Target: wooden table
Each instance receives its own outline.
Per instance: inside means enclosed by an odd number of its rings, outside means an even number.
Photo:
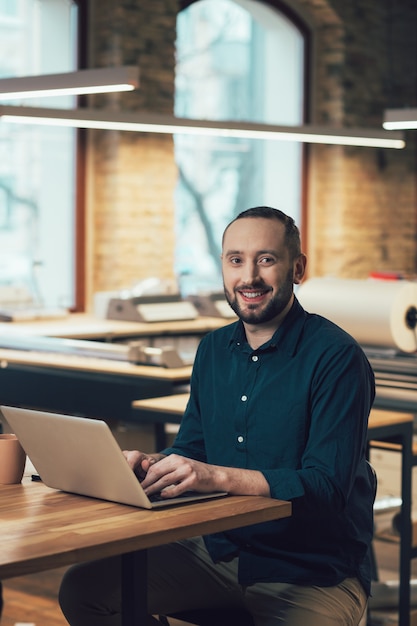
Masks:
[[[122,612],[123,626],[135,626],[146,623],[146,582],[145,578],[146,549],[189,537],[225,530],[286,517],[291,514],[291,503],[258,496],[232,496],[209,501],[150,511],[56,491],[25,478],[22,485],[0,486],[0,534],[2,547],[0,551],[0,580],[100,558],[122,555],[123,595]]]
[[[202,336],[208,332],[214,330],[232,322],[234,320],[218,317],[198,317],[192,320],[184,320],[160,322],[133,322],[98,318],[88,314],[80,313],[75,313],[59,319],[39,320],[20,322],[0,322],[0,335],[15,333],[42,336],[78,339],[87,339],[111,341],[129,338],[144,338],[168,336],[189,335]]]
[[[133,401],[132,405],[133,417],[137,416],[137,421],[143,423],[143,422],[153,424],[155,431],[155,442],[156,450],[161,450],[166,447],[167,443],[165,424],[170,423],[179,424],[184,413],[189,397],[189,393],[184,393],[180,394],[174,394],[170,396],[156,397]]]
[[[5,349],[0,349],[0,404],[11,405],[104,419],[110,424],[130,421],[132,416],[132,400],[175,393],[179,386],[188,385],[191,375],[191,366],[168,368],[149,365],[136,365],[131,363],[106,359],[53,353]]]

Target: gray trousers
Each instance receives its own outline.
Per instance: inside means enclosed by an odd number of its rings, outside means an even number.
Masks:
[[[244,607],[252,613],[256,626],[286,625],[291,626],[357,626],[366,608],[367,598],[362,586],[356,578],[345,579],[340,585],[332,587],[303,586],[281,583],[259,583],[243,588],[237,581],[238,558],[214,565],[201,538],[194,538],[148,550],[148,605],[150,614],[165,615],[189,609]],[[121,626],[120,557],[108,559],[77,565],[69,569],[64,576],[59,595],[61,608],[70,626]]]

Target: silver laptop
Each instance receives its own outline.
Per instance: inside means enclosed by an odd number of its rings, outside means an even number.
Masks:
[[[121,450],[108,425],[100,420],[6,406],[0,408],[12,431],[16,434],[41,479],[47,486],[64,491],[148,509],[170,506],[228,495],[222,492],[207,493],[189,492],[179,497],[159,499],[147,496],[136,476],[129,466]]]

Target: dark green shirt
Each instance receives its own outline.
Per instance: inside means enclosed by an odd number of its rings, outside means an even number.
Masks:
[[[365,458],[368,415],[374,398],[374,375],[361,347],[340,328],[322,317],[305,312],[296,299],[293,307],[270,341],[253,351],[247,342],[243,325],[240,321],[210,333],[200,343],[193,370],[190,399],[175,444],[164,453],[176,453],[212,464],[260,470],[268,481],[272,497],[292,501],[294,514],[289,518],[205,537],[206,544],[214,562],[239,553],[239,580],[245,585],[260,581],[277,581],[307,585],[332,586],[349,576],[358,576],[368,594],[370,586],[370,547],[373,531],[373,486]]]

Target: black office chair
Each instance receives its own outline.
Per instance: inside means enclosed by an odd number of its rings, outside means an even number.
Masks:
[[[378,581],[379,578],[378,573],[378,569],[373,542],[371,545],[371,579],[374,581]],[[373,484],[374,491],[373,492],[373,501],[375,502],[377,491],[377,475],[375,469],[369,461],[367,461],[368,468]],[[369,602],[366,611],[366,624],[371,624],[372,620],[370,615]]]
[[[371,574],[372,576],[372,580],[377,581],[378,579],[378,569],[374,549],[372,544],[371,549],[371,562],[372,570]],[[377,491],[377,476],[376,472],[374,468],[368,460],[368,468],[372,478],[374,490],[373,495],[373,500],[375,504],[375,502]]]

